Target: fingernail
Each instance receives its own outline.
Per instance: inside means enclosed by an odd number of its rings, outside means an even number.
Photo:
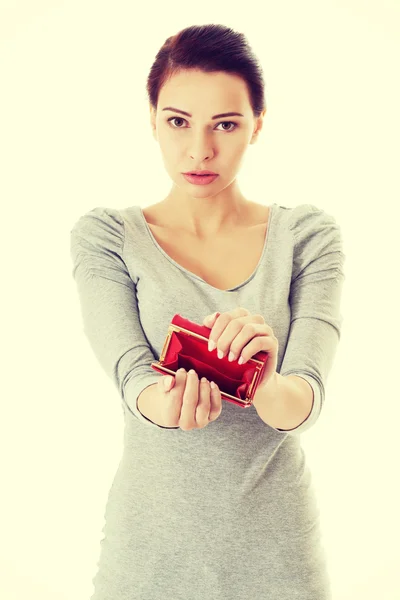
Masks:
[[[216,343],[211,339],[209,339],[208,345],[208,349],[209,351],[213,351],[216,347]]]
[[[231,362],[234,360],[235,356],[233,352],[231,350],[228,357],[228,361]]]

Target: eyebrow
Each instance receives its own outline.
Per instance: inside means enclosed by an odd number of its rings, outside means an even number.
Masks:
[[[229,112],[225,113],[222,113],[212,116],[212,120],[214,120],[218,118],[230,116],[239,116],[244,117],[244,115],[240,113],[236,112]],[[168,110],[174,112],[180,113],[189,117],[193,116],[189,113],[185,111],[171,107],[166,107],[161,110],[165,111]]]

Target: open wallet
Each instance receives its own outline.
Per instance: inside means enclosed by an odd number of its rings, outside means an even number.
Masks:
[[[195,370],[199,379],[206,377],[209,381],[213,381],[218,385],[223,399],[244,408],[251,406],[253,401],[254,395],[261,378],[268,356],[268,352],[259,351],[244,364],[240,366],[236,360],[229,362],[226,355],[220,360],[217,355],[217,348],[210,352],[207,348],[211,329],[185,318],[179,314],[175,314],[171,320],[159,360],[151,363],[151,367],[160,373],[174,375],[179,368],[184,368],[187,372],[191,369]]]

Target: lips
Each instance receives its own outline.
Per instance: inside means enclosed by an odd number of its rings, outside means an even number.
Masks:
[[[198,175],[186,174],[187,173],[183,174],[186,180],[190,183],[196,185],[206,185],[210,183],[215,181],[219,175],[218,174],[210,175]]]
[[[196,171],[183,173],[186,175],[203,176],[204,176],[208,175],[213,176],[217,175],[217,173],[210,171],[204,170],[206,171]]]

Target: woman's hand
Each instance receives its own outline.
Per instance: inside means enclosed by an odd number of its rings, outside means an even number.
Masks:
[[[266,386],[276,372],[279,343],[273,332],[272,328],[266,323],[262,315],[257,314],[253,315],[245,308],[239,307],[231,311],[223,313],[216,313],[209,315],[203,320],[203,324],[211,329],[209,338],[210,342],[215,342],[211,349],[217,348],[221,357],[228,355],[228,360],[238,360],[239,364],[243,364],[250,358],[260,351],[268,351],[268,357],[259,386]]]
[[[218,385],[213,388],[204,376],[200,381],[195,370],[187,372],[182,367],[175,374],[161,377],[158,383],[148,387],[140,394],[137,405],[140,412],[153,422],[163,427],[178,427],[185,431],[193,429],[202,429],[220,416],[222,410],[221,395]],[[156,394],[150,389],[154,387]]]

